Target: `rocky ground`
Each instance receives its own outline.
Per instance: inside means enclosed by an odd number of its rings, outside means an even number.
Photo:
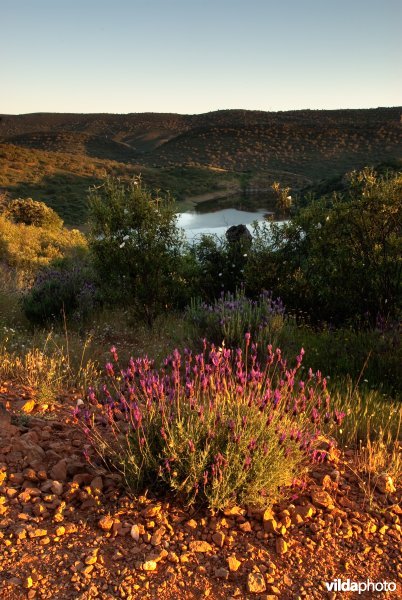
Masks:
[[[26,598],[55,599],[152,599],[177,600],[207,597],[211,599],[281,599],[402,597],[401,538],[401,491],[385,476],[377,482],[379,489],[365,491],[354,472],[352,455],[334,454],[330,462],[312,472],[307,487],[287,500],[265,511],[255,512],[237,507],[215,515],[205,510],[187,510],[166,498],[132,497],[124,491],[119,476],[86,461],[83,455],[85,440],[65,411],[25,415],[20,409],[33,410],[27,390],[10,390],[4,384],[0,392],[0,599],[5,600]],[[395,582],[396,592],[328,592],[324,583],[337,579],[361,582],[369,579],[374,582]],[[70,397],[70,407],[76,401]]]

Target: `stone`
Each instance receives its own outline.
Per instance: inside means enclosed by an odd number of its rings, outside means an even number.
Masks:
[[[246,514],[246,510],[240,507],[235,505],[236,506],[229,507],[224,510],[224,515],[227,516],[243,516]]]
[[[247,521],[239,525],[239,529],[243,532],[247,533],[252,531],[252,529],[251,525],[249,521]]]
[[[155,530],[151,538],[151,543],[153,546],[157,546],[161,544],[162,538],[166,531],[166,528],[162,526]]]
[[[33,482],[39,481],[35,470],[31,468],[26,468],[28,469],[25,469],[23,474],[25,478],[26,479]]]
[[[76,473],[73,477],[73,482],[78,484],[80,486],[84,484],[89,484],[91,481],[91,475],[88,473],[83,473],[79,472],[81,473]]]
[[[198,540],[190,542],[190,550],[194,552],[204,553],[208,552],[212,550],[212,546],[208,542],[200,540]]]
[[[67,477],[67,461],[64,459],[62,459],[59,461],[51,468],[50,473],[50,477],[54,480],[61,482],[62,482],[66,481]]]
[[[262,518],[263,522],[275,518],[275,515],[272,509],[270,508],[266,508],[263,513],[262,516]]]
[[[98,548],[94,548],[85,558],[84,563],[85,561],[85,565],[93,565],[97,562],[98,558]]]
[[[281,595],[281,592],[279,588],[273,585],[271,585],[270,588],[270,592],[276,597]]]
[[[246,247],[250,247],[252,243],[252,237],[251,233],[248,229],[243,223],[239,225],[234,225],[227,229],[225,234],[227,239],[230,244],[238,244],[240,243]]]
[[[180,560],[176,553],[172,551],[170,551],[167,556],[167,560],[172,563],[176,564],[179,563]]]
[[[311,492],[312,503],[319,508],[324,508],[330,510],[334,509],[335,507],[333,500],[329,493],[323,490],[316,490]]]
[[[61,482],[54,480],[56,481],[52,481],[50,489],[51,489],[52,493],[53,493],[58,496],[62,495],[63,491],[63,485]]]
[[[214,572],[215,577],[219,579],[223,579],[227,580],[229,576],[229,572],[227,569],[223,568],[216,568]]]
[[[140,529],[138,525],[137,524],[133,524],[135,525],[132,525],[130,532],[131,537],[135,540],[134,541],[138,542],[140,537]]]
[[[29,537],[31,538],[35,538],[47,536],[47,531],[46,529],[36,528],[37,529],[30,530],[28,533]]]
[[[43,463],[45,457],[45,453],[44,449],[30,438],[24,437],[28,434],[25,434],[19,438],[13,441],[13,450],[16,452],[21,452],[27,459],[29,464],[37,462]]]
[[[102,477],[98,475],[91,481],[90,486],[91,489],[94,494],[98,495],[102,492],[103,488],[103,482]]]
[[[145,571],[155,571],[157,568],[157,564],[155,560],[151,560],[144,562],[142,565],[142,569]]]
[[[35,401],[32,399],[24,403],[24,404],[21,408],[21,409],[24,413],[29,414],[34,410],[35,406]]]
[[[224,533],[220,531],[213,533],[212,538],[213,542],[219,547],[222,548],[226,537]]]
[[[247,581],[247,588],[249,593],[260,594],[266,591],[266,584],[262,573],[258,572],[252,572],[248,574]]]
[[[235,555],[232,555],[227,558],[228,567],[231,572],[237,572],[237,571],[241,565],[241,562],[237,559]]]
[[[185,524],[186,528],[193,530],[195,530],[198,528],[198,524],[197,523],[194,519],[189,519]]]
[[[268,533],[276,533],[278,525],[277,521],[273,518],[270,518],[263,521],[264,531],[266,531]]]
[[[154,505],[147,508],[143,511],[144,516],[148,519],[149,518],[153,518],[160,514],[161,510],[161,505]]]
[[[105,515],[99,520],[98,524],[100,528],[104,531],[109,531],[112,529],[114,521],[112,517],[109,515]]]
[[[293,508],[291,515],[291,519],[293,524],[299,525],[305,522],[305,520],[311,518],[315,512],[315,508],[311,505],[300,505]]]
[[[277,554],[281,555],[286,553],[288,549],[288,547],[286,541],[281,537],[277,537],[276,540],[275,544],[276,546],[276,550]]]

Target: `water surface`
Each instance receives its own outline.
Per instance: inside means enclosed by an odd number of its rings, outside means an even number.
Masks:
[[[191,210],[186,212],[178,213],[178,226],[184,229],[186,237],[190,241],[198,238],[203,234],[210,234],[220,236],[224,236],[227,229],[232,226],[241,224],[246,225],[252,233],[252,223],[255,221],[261,222],[265,220],[281,220],[275,212],[275,202],[272,197],[271,193],[266,194],[245,194],[217,200],[211,200],[203,202],[197,205]]]

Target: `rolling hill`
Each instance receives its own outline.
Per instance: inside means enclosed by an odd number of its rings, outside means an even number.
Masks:
[[[146,182],[164,190],[169,189],[179,200],[213,191],[224,195],[241,188],[266,189],[275,179],[296,189],[326,179],[337,178],[346,171],[368,165],[397,162],[402,157],[402,140],[401,107],[372,109],[271,112],[236,110],[227,110],[197,115],[185,115],[157,113],[109,114],[64,114],[42,113],[22,115],[0,115],[0,187],[14,196],[30,195],[47,202],[61,214],[68,224],[77,224],[85,220],[85,198],[88,186],[98,182],[107,172],[125,178],[141,172]]]

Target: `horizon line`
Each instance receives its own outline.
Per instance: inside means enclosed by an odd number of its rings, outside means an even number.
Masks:
[[[19,113],[0,113],[0,117],[12,117],[36,115],[106,115],[125,116],[147,114],[190,116],[203,115],[220,112],[243,112],[268,113],[307,112],[305,111],[316,112],[356,111],[363,110],[398,109],[402,109],[402,105],[394,105],[390,106],[365,107],[353,108],[346,107],[330,108],[298,108],[282,110],[265,110],[259,109],[235,108],[215,109],[203,112],[193,113],[183,113],[167,111],[150,111],[128,112],[107,112],[103,111],[95,112],[84,112],[52,111],[39,111]]]

